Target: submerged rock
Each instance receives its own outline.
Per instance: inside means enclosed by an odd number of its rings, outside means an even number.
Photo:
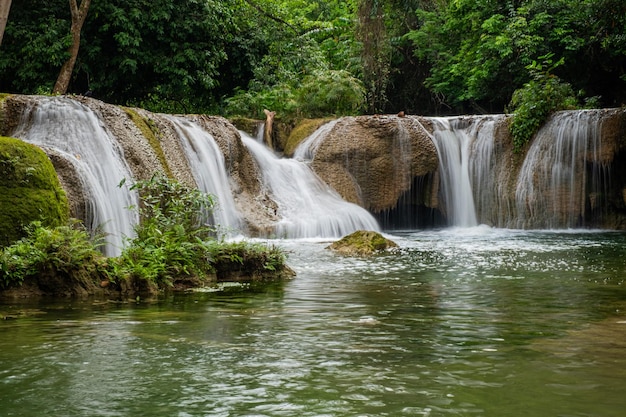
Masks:
[[[379,233],[372,231],[366,231],[360,230],[346,236],[327,247],[327,249],[330,249],[342,254],[352,256],[356,256],[371,255],[375,253],[399,247],[396,243],[386,238]]]

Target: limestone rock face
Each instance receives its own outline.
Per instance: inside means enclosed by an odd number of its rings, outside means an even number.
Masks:
[[[116,138],[134,179],[139,180],[148,179],[157,172],[163,172],[183,183],[193,187],[197,187],[192,171],[175,128],[168,115],[154,113],[138,108],[130,109],[108,104],[95,99],[78,96],[69,98],[80,102],[94,112],[104,127]],[[265,235],[276,221],[276,204],[261,184],[259,171],[254,159],[243,144],[238,131],[226,118],[201,115],[188,115],[182,117],[192,120],[213,136],[224,156],[229,175],[230,185],[237,208],[243,215],[246,221],[247,232],[252,235]],[[52,149],[44,149],[53,163],[56,172],[69,200],[71,216],[82,220],[86,218],[89,197],[72,162]],[[39,97],[35,96],[10,95],[0,103],[0,134],[9,134],[31,114],[30,109],[37,105]]]
[[[230,185],[236,205],[246,221],[247,231],[253,235],[267,235],[277,220],[277,206],[260,181],[261,176],[257,163],[244,145],[237,129],[226,118],[211,116],[192,116],[191,118],[213,136],[225,157],[225,161],[230,180]]]
[[[400,196],[411,188],[415,178],[436,172],[438,165],[436,148],[419,118],[390,116],[361,116],[341,118],[320,144],[312,164],[312,169],[346,200],[358,204],[372,212],[377,213],[395,207]]]

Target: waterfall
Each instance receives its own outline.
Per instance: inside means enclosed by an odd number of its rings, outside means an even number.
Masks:
[[[25,115],[13,135],[27,142],[46,148],[51,148],[67,158],[75,166],[81,181],[84,185],[87,201],[86,226],[90,231],[101,230],[107,234],[104,252],[106,256],[116,256],[120,254],[125,238],[134,235],[134,226],[138,221],[137,213],[128,208],[138,205],[138,195],[128,187],[132,182],[132,175],[124,159],[123,152],[117,141],[102,124],[94,112],[79,102],[65,98],[44,98],[38,99],[38,103],[30,113]]]
[[[441,184],[441,194],[443,206],[450,225],[462,227],[470,227],[478,225],[470,175],[470,147],[472,138],[465,129],[454,129],[449,118],[433,118],[433,139],[438,152]]]
[[[229,232],[238,231],[242,225],[242,217],[236,207],[233,197],[223,155],[214,138],[197,124],[183,117],[171,116],[166,116],[172,123],[182,143],[184,151],[192,171],[196,183],[201,191],[215,196],[217,201],[212,213],[214,224],[220,227],[221,231]]]
[[[527,228],[570,228],[583,226],[587,211],[598,205],[587,201],[587,196],[600,195],[608,177],[608,167],[597,164],[601,143],[600,111],[591,111],[563,112],[556,113],[538,132],[528,152],[518,176],[515,198],[517,207],[516,227]]]
[[[497,225],[508,215],[506,197],[506,184],[502,184],[496,172],[496,162],[494,158],[494,136],[495,124],[501,116],[481,116],[468,118],[433,118],[433,141],[437,149],[441,182],[440,193],[444,212],[450,226],[467,227],[477,226],[479,223]]]
[[[345,201],[316,175],[305,163],[294,159],[281,159],[265,146],[242,132],[242,140],[255,159],[263,176],[262,180],[271,193],[278,206],[278,215],[283,219],[275,225],[275,235],[279,237],[294,238],[322,237],[327,238],[337,238],[361,229],[378,231],[379,227],[372,215],[360,206]]]

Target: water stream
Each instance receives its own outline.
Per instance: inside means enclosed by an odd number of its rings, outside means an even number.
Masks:
[[[295,159],[286,159],[280,158],[264,145],[241,131],[242,140],[259,165],[263,178],[263,182],[270,191],[278,206],[278,215],[282,218],[275,226],[274,234],[278,237],[297,238],[310,238],[315,237],[338,238],[358,230],[379,230],[379,226],[371,214],[361,207],[343,200],[340,195],[326,184],[303,162]]]
[[[101,230],[107,234],[106,239],[108,243],[103,250],[109,257],[120,254],[126,237],[132,237],[134,233],[133,229],[138,220],[137,213],[129,208],[138,206],[138,194],[130,189],[133,179],[121,148],[112,134],[107,130],[93,111],[79,102],[65,98],[50,98],[42,97],[31,111],[25,113],[22,121],[13,134],[16,137],[45,148],[51,148],[62,155],[75,166],[83,186],[87,201],[86,226],[92,231]]]
[[[177,116],[167,116],[168,120],[173,124],[183,146],[184,151],[199,189],[204,192],[210,194],[216,198],[212,216],[213,224],[219,225],[224,232],[236,233],[242,227],[242,217],[235,205],[231,190],[228,174],[225,166],[224,157],[213,137],[194,122]]]
[[[517,231],[477,227],[431,231],[407,231],[392,237],[401,247],[401,252],[367,259],[338,256],[324,249],[328,242],[313,239],[274,241],[290,252],[289,262],[299,275],[292,281],[251,290],[170,295],[154,302],[75,300],[0,303],[0,313],[10,319],[0,321],[0,415],[25,417],[56,416],[183,416],[188,417],[277,416],[479,416],[488,417],[621,416],[625,408],[626,372],[626,234],[614,232]]]

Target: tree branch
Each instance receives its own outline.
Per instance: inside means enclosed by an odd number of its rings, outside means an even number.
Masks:
[[[300,33],[297,28],[280,18],[271,14],[263,9],[251,0],[245,0],[249,5],[255,9],[260,13],[273,20],[286,26],[293,31],[296,35],[300,36]]]

